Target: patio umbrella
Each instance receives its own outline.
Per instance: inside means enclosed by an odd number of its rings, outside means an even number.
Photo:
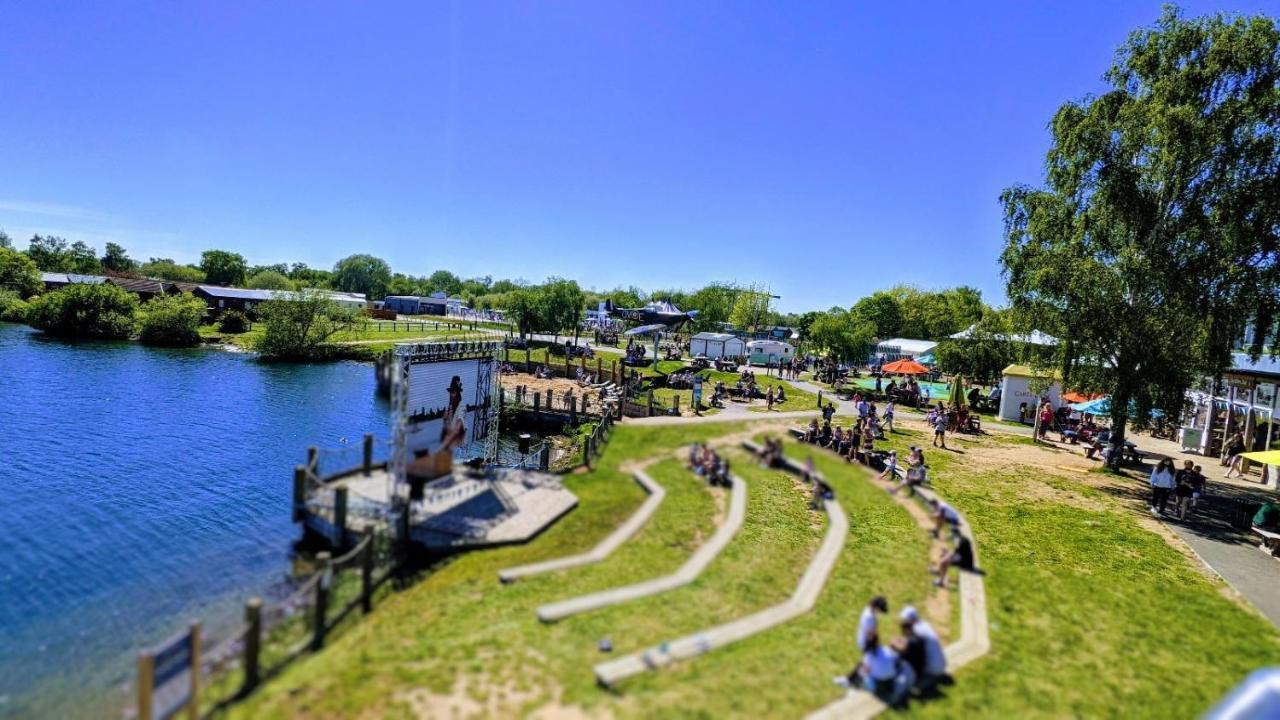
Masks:
[[[947,401],[949,406],[954,406],[959,408],[963,408],[967,405],[964,391],[964,380],[963,376],[956,376],[953,380],[950,387]]]
[[[1071,404],[1071,408],[1082,412],[1088,414],[1103,416],[1110,415],[1111,409],[1110,397],[1101,397],[1083,402]]]
[[[918,375],[928,374],[929,370],[919,363],[910,359],[904,359],[884,364],[881,372],[891,374]]]

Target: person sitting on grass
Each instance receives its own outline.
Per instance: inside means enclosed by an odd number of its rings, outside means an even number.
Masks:
[[[932,537],[938,538],[944,525],[950,525],[953,529],[958,528],[960,521],[960,517],[957,511],[950,505],[936,498],[931,498],[929,502],[931,509],[930,515],[934,522],[934,527],[932,531]]]
[[[878,633],[878,614],[884,614],[889,612],[889,605],[887,600],[884,596],[878,595],[873,597],[861,611],[857,633],[857,648],[864,653],[867,649],[869,640]]]
[[[824,421],[818,437],[818,444],[823,447],[828,447],[830,444],[832,436],[832,428],[829,421]]]
[[[807,443],[816,443],[819,432],[819,427],[817,419],[813,418],[810,422],[802,440]]]
[[[971,572],[974,568],[973,548],[969,539],[956,528],[952,532],[953,547],[944,553],[939,562],[936,572],[938,576],[933,583],[939,587],[947,587],[948,570],[952,567]]]
[[[875,436],[869,424],[862,432],[862,459],[863,463],[869,466],[872,464],[872,458],[874,451],[874,446]]]
[[[833,449],[841,456],[847,453],[853,438],[853,434],[852,430],[846,433],[842,432],[838,427],[836,430],[836,441],[833,445]]]
[[[700,471],[703,457],[703,444],[695,441],[691,447],[686,468],[692,469],[696,472]]]
[[[915,687],[923,691],[928,691],[937,685],[947,674],[947,662],[944,648],[936,631],[929,622],[921,619],[916,609],[910,605],[901,610],[899,617],[903,632],[903,636],[908,638],[907,645],[907,652],[903,653],[905,659],[912,664],[916,676]]]
[[[779,385],[776,390],[777,390],[775,397],[775,403],[780,405],[786,402],[785,390],[783,386]]]
[[[845,688],[857,687],[859,677],[862,687],[886,703],[895,706],[901,702],[903,694],[897,681],[900,673],[900,661],[898,652],[888,645],[880,643],[878,633],[872,633],[868,638],[861,663],[853,675],[836,678],[836,683]]]

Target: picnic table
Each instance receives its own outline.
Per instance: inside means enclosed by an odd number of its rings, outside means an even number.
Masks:
[[[1262,551],[1266,552],[1274,557],[1280,552],[1280,532],[1256,526],[1251,526],[1252,531],[1262,537],[1262,540],[1259,547]]]

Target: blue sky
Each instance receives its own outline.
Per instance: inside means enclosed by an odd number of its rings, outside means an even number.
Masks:
[[[241,252],[253,263],[300,261],[322,268],[353,252],[373,252],[411,275],[446,268],[465,276],[576,278],[586,286],[697,286],[711,280],[768,283],[785,311],[848,305],[873,289],[903,282],[929,287],[968,283],[1001,300],[999,191],[1008,184],[1039,181],[1050,116],[1061,103],[1097,90],[1115,49],[1131,29],[1155,21],[1160,2],[976,3],[459,2],[455,3],[0,2],[0,224],[22,247],[35,231],[91,242],[120,241],[134,257],[167,256],[190,262],[211,246]],[[1280,14],[1280,0],[1182,3],[1188,15],[1220,10]]]

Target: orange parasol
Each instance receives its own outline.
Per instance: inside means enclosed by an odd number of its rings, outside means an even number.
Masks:
[[[882,366],[881,372],[891,374],[920,375],[928,374],[929,370],[918,362],[910,359],[904,359],[888,363]]]
[[[1062,394],[1062,400],[1065,402],[1070,404],[1086,402],[1104,396],[1103,394],[1087,394],[1074,391],[1070,391]]]

